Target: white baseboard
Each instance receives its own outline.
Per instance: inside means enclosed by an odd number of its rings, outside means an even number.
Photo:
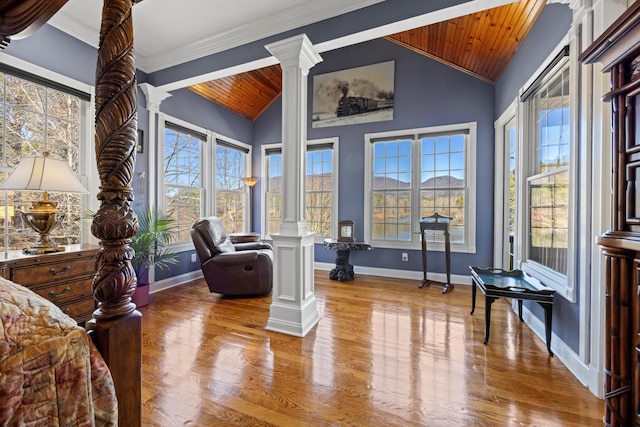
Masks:
[[[423,271],[406,270],[402,270],[383,268],[370,267],[354,266],[354,273],[368,275],[385,277],[398,278],[421,281],[423,277]],[[471,276],[455,275],[450,275],[451,283],[458,284],[471,285]],[[446,281],[446,274],[442,273],[437,273],[427,272],[427,278],[431,280],[442,282]],[[329,271],[335,267],[335,264],[327,263],[317,262],[313,266],[318,270]]]
[[[158,281],[150,285],[150,293],[154,293],[162,290],[171,288],[188,282],[203,277],[202,270],[197,270],[195,271],[189,272],[181,275],[172,277]]]
[[[572,374],[596,396],[602,398],[602,392],[598,393],[597,387],[592,386],[598,383],[598,373],[593,370],[590,366],[581,361],[579,355],[575,352],[555,334],[552,331],[551,344],[551,348],[554,354],[569,370]],[[538,318],[525,306],[523,306],[523,320],[536,335],[546,344],[544,321]],[[512,307],[517,314],[517,304],[514,300]]]

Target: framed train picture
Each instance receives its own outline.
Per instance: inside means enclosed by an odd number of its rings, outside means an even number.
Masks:
[[[394,107],[394,61],[380,63],[313,76],[312,128],[392,120]]]

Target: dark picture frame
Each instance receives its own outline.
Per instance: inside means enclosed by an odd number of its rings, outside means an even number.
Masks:
[[[313,128],[393,120],[394,104],[394,90],[395,60],[317,75],[313,76],[313,97],[311,119]]]

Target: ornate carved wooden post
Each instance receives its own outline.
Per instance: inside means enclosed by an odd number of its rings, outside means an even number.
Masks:
[[[141,316],[130,298],[136,288],[137,280],[131,264],[133,252],[129,245],[138,228],[137,220],[130,204],[133,198],[131,185],[135,163],[135,139],[137,131],[137,105],[132,15],[132,0],[104,0],[96,74],[96,99],[95,146],[98,171],[101,183],[98,198],[102,203],[93,220],[92,233],[101,240],[101,248],[97,261],[98,270],[93,283],[94,295],[100,304],[87,328],[99,336],[96,341],[110,369],[116,385],[119,408],[119,426],[138,426],[142,423],[140,406],[135,410],[127,406],[128,402],[141,402]]]

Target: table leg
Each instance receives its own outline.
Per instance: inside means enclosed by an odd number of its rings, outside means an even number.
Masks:
[[[545,314],[545,327],[546,343],[548,352],[550,356],[553,356],[553,353],[551,349],[552,321],[552,312],[553,306],[550,304],[539,304],[544,308]]]
[[[354,280],[354,275],[353,266],[349,264],[350,250],[337,250],[336,263],[336,267],[332,269],[329,276],[331,280],[346,281],[350,281]]]
[[[450,236],[447,228],[444,232],[445,242],[445,247],[446,269],[446,275],[447,281],[441,292],[445,293],[453,289],[454,285],[450,282]]]
[[[489,340],[490,329],[491,307],[492,303],[496,300],[496,298],[485,296],[485,333],[484,344],[487,344]]]
[[[427,275],[427,262],[426,245],[426,241],[424,235],[424,231],[421,231],[421,245],[422,259],[423,275],[423,279],[420,284],[418,288],[423,288],[424,286],[428,284]]]
[[[523,320],[522,314],[523,304],[523,300],[521,299],[519,299],[517,300],[518,304],[518,308],[519,318],[522,323]]]
[[[476,301],[476,294],[477,290],[476,287],[477,287],[476,283],[474,279],[472,279],[472,306],[471,313],[469,314],[473,314],[475,309]]]

